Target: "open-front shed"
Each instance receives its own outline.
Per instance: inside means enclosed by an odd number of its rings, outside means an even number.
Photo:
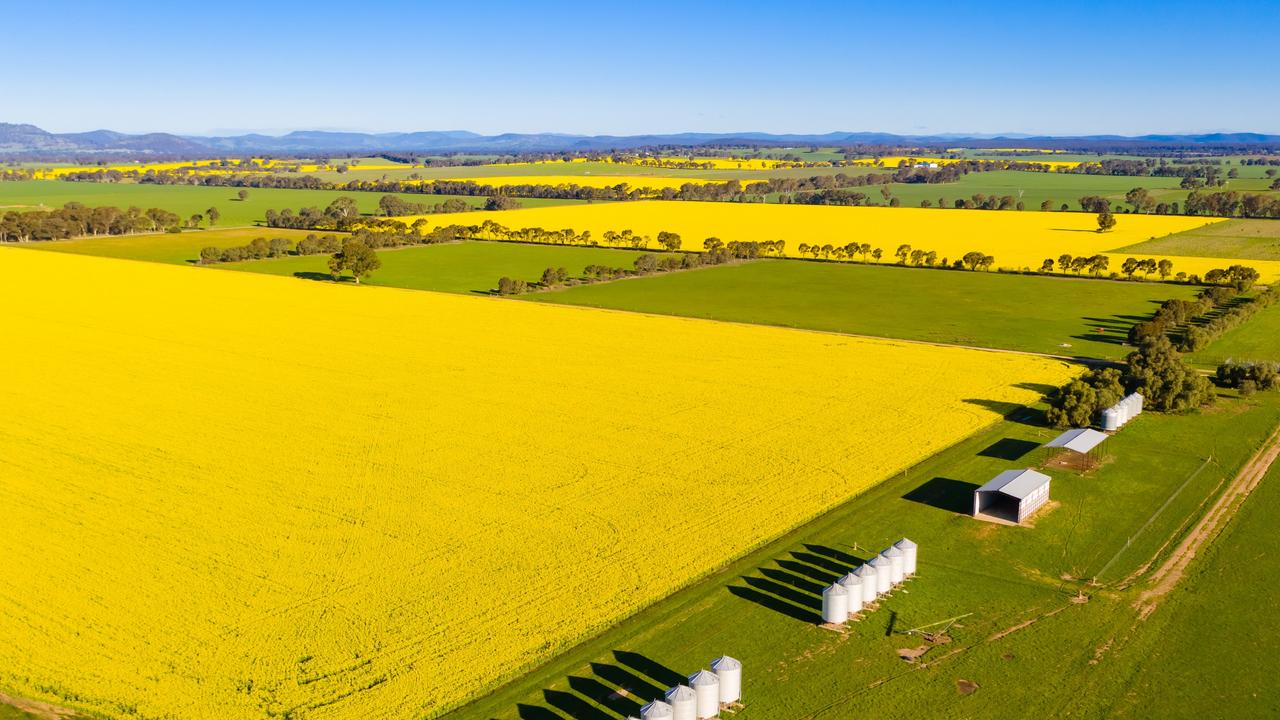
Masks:
[[[1051,478],[1030,468],[1004,471],[975,491],[973,511],[974,516],[1014,523],[1020,523],[1048,501]]]

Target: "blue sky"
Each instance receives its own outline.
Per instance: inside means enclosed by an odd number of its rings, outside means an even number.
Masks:
[[[748,130],[808,133],[831,131],[1121,133],[1241,130],[1280,133],[1279,2],[1108,2],[1006,3],[817,1],[709,3],[689,2],[342,2],[10,2],[0,57],[6,69],[0,87],[0,121],[33,123],[52,131],[114,130],[190,133],[325,129],[371,131],[465,129],[480,132],[551,132],[618,134]]]

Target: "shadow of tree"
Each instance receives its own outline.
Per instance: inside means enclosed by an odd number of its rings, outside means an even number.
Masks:
[[[334,282],[353,282],[354,279],[350,277],[340,277],[335,280],[331,274],[312,271],[296,271],[292,274],[295,278],[315,281]]]

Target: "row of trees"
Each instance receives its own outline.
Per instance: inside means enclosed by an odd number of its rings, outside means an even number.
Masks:
[[[1113,406],[1128,392],[1138,392],[1144,395],[1144,407],[1159,411],[1182,411],[1213,403],[1215,398],[1210,381],[1185,362],[1179,352],[1195,352],[1228,330],[1240,326],[1262,310],[1280,300],[1280,287],[1272,287],[1240,303],[1236,286],[1206,288],[1193,300],[1172,299],[1163,303],[1152,319],[1131,328],[1128,340],[1138,347],[1126,357],[1124,369],[1094,369],[1058,390],[1052,399],[1046,419],[1057,428],[1092,425],[1103,409]],[[1218,366],[1215,378],[1220,386],[1239,389],[1242,394],[1280,387],[1280,367],[1274,364],[1228,361]]]
[[[398,224],[394,229],[377,229],[359,228],[346,237],[329,233],[321,235],[314,233],[309,234],[295,245],[287,238],[256,238],[246,245],[224,248],[211,246],[203,248],[200,254],[200,263],[207,264],[260,259],[285,255],[319,255],[339,252],[347,239],[355,239],[371,249],[390,248],[452,242],[469,237],[469,230],[466,226],[456,225],[446,226],[423,232],[420,226],[408,229]]]
[[[82,236],[117,235],[165,230],[178,231],[183,221],[179,215],[159,208],[141,209],[135,206],[124,209],[109,206],[89,207],[77,202],[69,202],[61,208],[49,210],[10,210],[0,216],[0,242],[21,242],[65,239]],[[210,209],[210,218],[215,218],[216,209]]]
[[[708,252],[656,255],[645,252],[634,259],[632,269],[596,264],[587,265],[579,277],[571,277],[564,267],[548,267],[535,283],[506,276],[499,279],[496,291],[498,295],[515,295],[534,289],[549,289],[567,285],[587,284],[612,281],[618,279],[727,263],[736,260],[748,260],[760,257],[758,243],[721,243],[715,238],[709,238]]]

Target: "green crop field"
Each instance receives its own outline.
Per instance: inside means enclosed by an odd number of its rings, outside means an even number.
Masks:
[[[1200,366],[1212,368],[1227,360],[1280,362],[1280,305],[1274,305],[1262,310],[1242,325],[1228,331],[1204,349],[1189,356],[1189,360]]]
[[[295,243],[313,231],[283,229],[260,227],[241,227],[237,228],[216,228],[208,230],[187,230],[180,233],[151,233],[134,235],[94,237],[59,241],[29,243],[23,246],[31,249],[175,264],[190,264],[198,260],[200,250],[207,246],[226,247],[244,245],[259,237],[273,238],[284,237]]]
[[[221,213],[220,226],[244,226],[261,222],[267,210],[296,209],[310,206],[323,207],[343,195],[356,199],[363,213],[376,214],[382,193],[250,188],[245,202],[237,199],[238,188],[149,184],[74,182],[51,180],[0,182],[0,209],[32,209],[42,207],[60,207],[69,202],[79,202],[89,206],[156,207],[176,213],[185,218],[197,213],[204,214],[209,207],[216,207]],[[398,196],[408,201],[429,204],[438,203],[455,196],[426,195],[407,193]],[[527,207],[574,203],[568,200],[520,199],[521,205]],[[482,207],[486,197],[459,197],[475,208]]]
[[[383,266],[363,281],[372,285],[463,293],[491,291],[503,275],[535,282],[547,267],[565,267],[576,277],[587,264],[599,264],[631,268],[639,252],[627,250],[488,242],[462,242],[385,250],[378,253]],[[215,266],[224,269],[321,279],[328,277],[327,256],[292,256],[284,258],[243,262]]]
[[[1280,396],[1269,394],[1248,402],[1226,397],[1212,410],[1181,416],[1146,414],[1103,443],[1104,466],[1084,476],[1055,468],[1045,470],[1053,479],[1050,502],[1027,527],[999,526],[967,517],[973,489],[1006,468],[1037,466],[1044,457],[1035,448],[1054,435],[1028,410],[949,449],[653,607],[450,718],[612,718],[629,714],[718,655],[727,653],[743,661],[743,708],[736,718],[913,718],[1106,717],[1131,689],[1127,680],[1145,658],[1136,646],[1161,639],[1159,623],[1141,624],[1132,603],[1144,585],[1119,582],[1146,564],[1167,557],[1167,541],[1204,510],[1200,503],[1218,491],[1280,422]],[[821,590],[858,562],[904,535],[920,544],[920,575],[841,635],[818,627]],[[1236,694],[1211,717],[1258,717],[1274,698]],[[1247,611],[1231,623],[1243,632],[1250,621],[1266,623],[1268,600],[1246,600],[1245,580],[1236,580]],[[955,618],[945,641],[935,645],[906,630]],[[1280,670],[1274,655],[1251,655],[1250,677],[1264,678]],[[1202,628],[1186,625],[1182,656],[1190,662]],[[920,663],[905,663],[897,653],[905,648],[928,650]],[[1138,705],[1131,717],[1187,716],[1157,713]],[[1088,602],[1072,601],[1082,589]],[[1227,643],[1214,644],[1226,657]],[[1233,561],[1232,575],[1245,570]]]
[[[956,199],[967,199],[976,194],[1003,196],[1010,195],[1023,201],[1027,209],[1038,210],[1043,201],[1050,200],[1055,210],[1065,203],[1073,210],[1079,210],[1078,198],[1088,195],[1097,195],[1111,198],[1114,205],[1123,205],[1124,194],[1134,187],[1145,187],[1162,200],[1182,201],[1187,191],[1179,189],[1180,178],[1108,176],[1061,173],[1047,173],[1020,171],[971,172],[952,183],[922,184],[905,184],[897,183],[890,185],[892,192],[904,205],[919,206],[921,200],[928,200],[936,205],[940,198],[945,199],[949,207]],[[876,188],[870,188],[876,202],[880,202],[881,198]]]
[[[527,295],[531,300],[928,341],[1088,357],[1119,358],[1129,350],[1121,343],[1133,322],[1148,318],[1163,299],[1193,296],[1194,289],[1187,286],[1044,277],[781,260],[764,260]]]
[[[1243,259],[1272,260],[1280,259],[1280,220],[1264,219],[1234,219],[1155,239],[1118,249],[1116,252],[1126,252]]]

